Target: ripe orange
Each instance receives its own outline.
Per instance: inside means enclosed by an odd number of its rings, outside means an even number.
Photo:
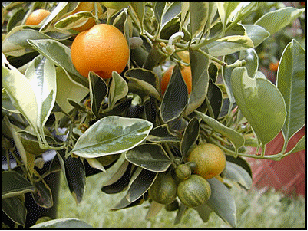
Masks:
[[[209,143],[202,143],[192,148],[192,149],[188,155],[187,161],[191,162],[195,162],[196,164],[196,168],[192,171],[196,174],[201,176],[206,179],[209,179],[220,174],[224,169],[226,165],[226,158],[222,150],[217,146],[213,144]]]
[[[94,11],[94,2],[80,2],[77,8],[73,11],[72,10],[72,14],[74,14],[81,11]],[[80,32],[83,31],[88,30],[93,27],[96,23],[94,18],[89,18],[85,24],[77,28],[75,28],[73,29]]]
[[[43,21],[46,17],[50,15],[51,12],[47,10],[43,9],[39,9],[34,11],[33,11],[27,19],[25,23],[25,25],[39,25],[41,21]]]
[[[192,89],[192,83],[191,68],[188,66],[182,66],[181,73],[185,82],[187,86],[188,92],[189,95]],[[173,72],[173,69],[175,65],[171,66],[170,66],[168,70],[163,74],[161,81],[161,93],[164,94],[166,90],[170,80],[171,76]]]
[[[126,39],[121,31],[115,27],[111,25],[104,24],[94,25],[90,30],[81,32],[74,40],[71,46],[71,56],[72,62],[79,73],[85,77],[89,77],[88,76],[89,71],[93,71],[101,77],[106,79],[111,77],[112,71],[117,71],[119,74],[123,71],[127,63],[129,56],[129,48]]]

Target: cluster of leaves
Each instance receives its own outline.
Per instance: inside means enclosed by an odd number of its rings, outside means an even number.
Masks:
[[[212,192],[210,199],[204,204],[195,208],[205,222],[209,219],[210,212],[214,212],[232,226],[236,226],[236,206],[228,190],[231,180],[248,189],[251,185],[251,171],[245,159],[245,146],[262,146],[262,153],[252,157],[279,159],[304,148],[304,136],[290,152],[285,153],[288,140],[304,125],[305,85],[305,51],[296,40],[292,40],[285,49],[280,60],[277,85],[273,85],[258,69],[259,61],[255,48],[271,35],[282,29],[303,13],[303,9],[284,7],[266,13],[249,26],[240,22],[262,6],[255,2],[244,4],[232,2],[147,3],[143,2],[95,3],[95,14],[88,12],[70,14],[79,4],[75,2],[55,3],[12,3],[3,8],[6,33],[3,43],[2,82],[3,143],[7,145],[4,152],[7,157],[12,153],[19,167],[3,172],[2,208],[16,223],[25,225],[24,193],[30,192],[41,207],[50,208],[53,202],[51,191],[43,179],[50,173],[62,169],[65,174],[69,188],[78,203],[82,200],[86,178],[85,163],[104,172],[117,161],[122,161],[118,169],[102,187],[103,192],[112,194],[126,190],[126,196],[112,209],[125,209],[148,200],[147,191],[159,173],[174,170],[175,166],[184,162],[190,147],[201,140],[213,143],[222,148],[227,156],[227,165],[222,175],[224,183],[214,178],[209,180]],[[91,71],[87,79],[77,72],[71,61],[69,48],[76,33],[72,28],[81,26],[90,16],[100,23],[112,24],[124,32],[130,47],[130,59],[123,73],[112,72],[112,79],[103,80]],[[189,95],[180,70],[180,64],[186,64],[177,54],[178,50],[189,52],[192,81],[192,90]],[[51,15],[38,26],[23,26],[27,16],[39,6],[51,10]],[[265,147],[281,130],[286,142],[281,153],[271,156],[264,156]],[[169,61],[177,63],[165,94],[161,95],[159,82],[162,72]],[[44,175],[38,174],[39,158],[48,149],[56,150],[57,156],[48,165],[48,169]],[[172,210],[177,211],[176,224],[180,220],[187,208],[181,203]],[[147,217],[155,215],[162,207],[152,202]],[[218,75],[222,76],[224,84],[217,84]],[[65,128],[65,132],[59,135],[59,128]],[[31,6],[29,11],[24,10],[27,4]]]

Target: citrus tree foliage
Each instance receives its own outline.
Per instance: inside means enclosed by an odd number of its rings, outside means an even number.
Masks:
[[[271,83],[259,69],[258,46],[270,36],[282,30],[297,18],[302,17],[304,10],[277,4],[272,10],[268,3],[207,2],[95,2],[93,11],[84,11],[72,14],[79,2],[13,2],[3,8],[3,29],[7,32],[3,35],[2,48],[2,132],[3,155],[13,154],[19,166],[2,173],[2,210],[17,224],[25,225],[26,213],[23,197],[25,193],[32,193],[37,203],[44,208],[52,207],[52,197],[50,189],[43,179],[51,172],[62,170],[67,180],[69,188],[78,204],[82,199],[86,179],[85,162],[109,175],[108,169],[118,161],[118,169],[104,185],[98,185],[104,193],[112,194],[125,191],[125,196],[112,209],[117,210],[139,205],[146,202],[150,204],[147,219],[154,215],[165,206],[152,200],[148,195],[148,191],[158,175],[168,173],[178,182],[175,172],[176,166],[187,162],[187,156],[191,147],[201,142],[213,143],[222,149],[227,157],[226,167],[220,176],[208,180],[211,191],[210,198],[195,208],[205,223],[213,211],[232,227],[236,227],[236,204],[228,190],[233,181],[248,190],[252,184],[252,174],[245,157],[280,159],[287,155],[305,148],[304,136],[291,151],[286,154],[286,147],[291,137],[305,125],[305,51],[298,41],[291,38],[280,58],[276,84]],[[92,18],[99,24],[105,23],[114,25],[126,36],[130,50],[130,57],[125,70],[121,73],[113,72],[111,79],[102,79],[91,71],[86,79],[75,69],[70,56],[70,46],[74,38],[79,32],[73,29],[84,24],[88,18]],[[266,146],[281,130],[286,142],[280,154],[264,156]],[[37,172],[38,160],[43,152],[50,149],[56,151],[57,157],[50,163],[49,170],[42,176]],[[52,13],[38,25],[28,26],[24,23],[29,14],[37,8],[46,8]],[[77,220],[58,220],[34,227],[72,227],[73,223],[81,227],[88,227]],[[160,80],[163,73],[171,64],[176,64],[165,94],[161,93]],[[180,65],[190,65],[192,77],[192,90],[189,95],[180,70]],[[175,206],[172,211],[177,213],[175,224],[180,223],[182,215],[191,210],[177,198],[174,202]],[[245,152],[247,146],[257,147],[257,153],[250,155]],[[261,15],[252,14],[261,10],[265,13]],[[218,83],[218,76],[224,81]]]

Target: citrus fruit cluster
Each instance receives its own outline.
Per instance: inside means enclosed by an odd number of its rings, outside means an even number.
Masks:
[[[209,182],[206,180],[211,178],[216,177],[222,172],[226,165],[226,159],[224,154],[218,146],[208,143],[201,143],[190,150],[188,154],[187,163],[181,164],[176,167],[175,172],[178,180],[174,179],[171,173],[160,173],[152,185],[149,190],[149,196],[155,201],[162,204],[168,205],[174,202],[177,196],[182,203],[188,207],[196,207],[207,201],[211,195],[211,188]]]

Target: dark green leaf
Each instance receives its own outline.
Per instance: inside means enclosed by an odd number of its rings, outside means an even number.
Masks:
[[[223,95],[223,94],[220,88],[211,80],[210,80],[207,94],[207,98],[206,100],[208,100],[210,105],[207,105],[208,111],[207,115],[212,115],[213,114],[214,117],[212,118],[217,119],[220,113],[222,105]],[[212,113],[210,113],[209,114],[209,110],[212,110]],[[207,102],[205,101],[205,102],[203,104]]]
[[[126,155],[126,159],[132,163],[136,165],[154,172],[163,172],[167,170],[171,163],[171,161],[167,154],[160,145],[156,144],[141,144],[127,151]]]
[[[13,14],[8,21],[7,26],[7,31],[11,31],[20,21],[22,21],[26,15],[26,13],[25,9],[21,8],[17,8],[14,12],[13,10]]]
[[[150,84],[155,88],[157,88],[159,85],[159,81],[157,77],[154,72],[141,68],[133,68],[125,72],[125,77],[133,77],[139,80],[141,80],[145,81]]]
[[[179,117],[183,110],[187,104],[188,100],[188,92],[186,83],[184,82],[183,77],[180,71],[180,67],[179,66],[175,66],[166,91],[163,98],[160,109],[161,115],[162,118],[164,122],[167,122],[176,118]]]
[[[146,120],[135,118],[130,118],[114,116],[108,116],[110,117],[105,117],[95,123],[84,133],[80,136],[71,152],[77,155],[81,156],[85,158],[93,158],[110,154],[117,153],[122,153],[136,146],[142,142],[148,135],[152,127],[152,123]]]
[[[210,198],[206,203],[215,213],[234,228],[236,227],[236,205],[232,195],[224,184],[215,178],[214,178],[206,180],[210,183],[211,189],[211,194]]]
[[[107,94],[108,90],[106,83],[97,75],[93,72],[90,72],[89,75],[88,80],[89,78],[90,97],[91,101],[91,109],[95,116],[98,117],[98,113],[101,106],[101,104]]]
[[[199,135],[200,126],[200,122],[198,119],[194,118],[190,120],[184,132],[182,140],[180,145],[180,149],[182,154],[182,158],[185,159],[188,153],[188,151],[193,144],[195,144],[196,141]]]
[[[14,171],[3,171],[2,174],[2,199],[3,199],[15,196],[29,192],[34,192],[35,188],[28,180],[18,173]]]
[[[148,140],[152,142],[160,142],[158,143],[165,142],[177,142],[181,140],[176,136],[172,135],[168,129],[168,126],[166,125],[161,125],[163,126],[158,126],[151,130],[151,131],[147,139]]]
[[[40,179],[38,182],[37,179],[34,182],[35,190],[36,191],[31,193],[36,203],[40,206],[47,209],[52,207],[53,205],[53,200],[52,193],[50,188],[47,184],[44,179]]]
[[[153,70],[153,68],[161,64],[167,59],[168,55],[162,51],[161,50],[159,46],[160,45],[154,44],[147,57],[144,64],[144,68],[148,70]]]
[[[204,204],[198,206],[194,208],[199,214],[204,223],[208,222],[210,217],[210,212],[211,214],[212,210],[209,206],[204,203]]]
[[[157,173],[155,172],[149,171],[146,169],[142,169],[139,174],[136,178],[131,184],[127,192],[126,198],[127,198],[129,202],[133,202],[135,201],[143,195],[148,189],[153,182],[156,177]]]
[[[145,2],[130,2],[130,5],[134,11],[136,15],[138,20],[139,20],[139,23],[142,30],[143,27],[143,23],[145,11],[144,8],[145,10]]]
[[[305,63],[306,59],[305,56],[306,52],[305,51],[296,40],[292,40],[287,46],[284,51],[280,61],[279,68],[277,75],[277,86],[283,97],[286,104],[286,110],[287,114],[285,123],[282,129],[283,134],[286,142],[298,131],[300,130],[305,123],[305,110],[304,110],[306,102],[306,67]]]
[[[68,158],[64,160],[65,174],[67,180],[68,186],[77,204],[81,202],[84,192],[85,188],[85,184],[86,178],[84,166],[82,162],[79,158],[75,158],[70,156]]]
[[[156,2],[154,8],[154,14],[159,24],[160,24],[162,17],[163,12],[166,4],[166,2]]]
[[[205,99],[207,92],[209,81],[209,75],[208,71],[209,63],[209,58],[198,51],[191,50],[189,51],[190,55],[190,60],[192,76],[192,90],[190,94],[190,97],[189,102],[184,112],[184,115],[188,115],[191,113],[202,104]]]
[[[171,20],[176,17],[181,13],[181,2],[173,2],[167,9],[165,13],[163,15],[161,22],[161,29]]]
[[[23,226],[25,226],[26,221],[26,217],[27,211],[25,205],[19,197],[9,197],[11,198],[2,199],[2,211],[4,211],[8,217],[9,217],[15,222]]]

